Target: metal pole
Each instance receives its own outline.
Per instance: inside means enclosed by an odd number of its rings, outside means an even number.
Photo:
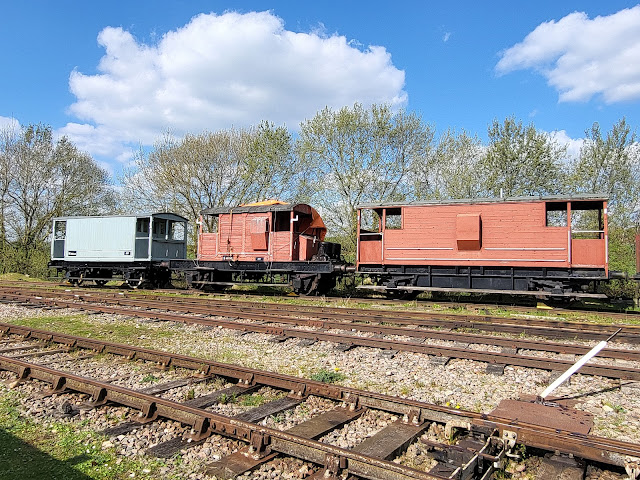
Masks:
[[[609,341],[615,337],[623,328],[620,328],[605,340],[598,343],[595,347],[582,357],[571,367],[565,372],[540,394],[539,398],[543,400],[565,381],[605,347]]]

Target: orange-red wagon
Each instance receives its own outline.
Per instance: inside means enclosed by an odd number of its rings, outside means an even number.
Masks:
[[[531,294],[532,290],[556,296],[595,296],[598,283],[610,278],[607,244],[608,237],[607,198],[600,196],[570,196],[457,200],[405,203],[362,204],[358,208],[357,272],[368,276],[374,285],[363,286],[403,294],[431,290],[454,291],[483,290],[487,292],[509,290],[513,293]]]

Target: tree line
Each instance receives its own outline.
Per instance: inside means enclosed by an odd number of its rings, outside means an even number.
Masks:
[[[254,127],[188,134],[180,139],[166,133],[149,149],[139,151],[115,188],[103,167],[64,138],[54,142],[50,127],[39,125],[3,132],[0,141],[0,251],[3,271],[20,271],[42,276],[45,270],[52,217],[62,215],[121,213],[139,211],[172,211],[195,221],[201,209],[212,206],[229,206],[272,198],[313,204],[322,214],[333,240],[341,242],[347,259],[354,260],[357,204],[371,202],[592,193],[609,196],[611,269],[634,270],[633,237],[640,227],[640,150],[636,134],[623,117],[604,133],[596,122],[587,129],[579,154],[572,155],[549,134],[513,117],[493,121],[488,128],[486,145],[476,134],[449,129],[441,133],[414,112],[396,111],[385,105],[364,106],[359,104],[339,109],[326,108],[302,123],[296,135],[266,120]]]

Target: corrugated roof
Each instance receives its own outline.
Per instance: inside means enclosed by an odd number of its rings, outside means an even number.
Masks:
[[[607,201],[608,197],[604,195],[590,194],[578,194],[574,195],[542,196],[511,197],[497,198],[450,199],[444,200],[430,200],[411,202],[392,202],[370,203],[357,204],[357,208],[395,207],[408,206],[414,206],[468,204],[493,203],[524,202],[530,202],[543,201],[547,202],[562,201]]]

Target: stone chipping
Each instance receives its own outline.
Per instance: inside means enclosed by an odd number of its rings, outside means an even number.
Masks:
[[[299,338],[274,344],[272,335],[240,332],[223,328],[144,321],[116,315],[88,315],[84,321],[101,327],[135,323],[165,335],[141,334],[126,341],[142,346],[309,378],[320,372],[335,372],[345,377],[338,382],[345,386],[478,412],[490,412],[503,399],[516,399],[523,395],[537,395],[554,379],[552,372],[508,365],[501,376],[487,373],[485,363],[460,359],[438,362],[426,355],[400,351],[394,356],[383,355],[379,349],[356,347],[345,352],[339,351],[334,343],[318,342],[301,348]],[[553,394],[573,400],[575,408],[591,413],[594,417],[593,434],[636,443],[640,441],[640,398],[637,383],[577,374]],[[86,395],[64,394],[43,397],[38,394],[47,385],[33,380],[16,387],[29,397],[24,413],[44,423],[54,418],[69,422],[88,420],[93,430],[102,430],[134,417],[136,412],[124,407],[88,409],[81,404],[89,399]],[[180,369],[164,371],[141,362],[126,362],[107,355],[100,355],[75,362],[85,352],[73,352],[33,359],[63,370],[73,363],[75,373],[94,375],[99,371],[99,378],[130,388],[143,388],[186,376]],[[145,450],[171,438],[189,433],[185,427],[170,421],[156,421],[126,434],[105,438],[104,448],[113,448],[122,456],[144,455]],[[189,479],[203,478],[204,465],[235,451],[244,444],[214,435],[198,446],[182,450],[179,462],[171,459],[161,474],[180,472]],[[345,448],[351,448],[395,420],[395,415],[368,411],[355,421],[327,435],[320,440]],[[264,425],[284,430],[333,407],[335,402],[311,396],[294,409],[265,419]],[[278,458],[241,477],[258,479],[279,478],[304,478],[314,472],[314,466],[296,459]],[[178,401],[206,394],[229,385],[219,380],[178,387],[162,393],[162,397]],[[53,315],[50,311],[22,307],[15,305],[0,305],[0,321],[9,322],[30,317]],[[417,443],[395,461],[426,471],[433,465]],[[253,407],[234,401],[214,405],[208,409],[226,415],[234,415]],[[536,466],[530,462],[514,462],[512,478],[531,478]],[[590,466],[586,479],[595,480],[625,478]],[[283,394],[264,387],[257,394],[266,402]],[[55,317],[75,315],[79,312],[69,309],[55,310]],[[64,416],[65,401],[78,410],[74,416]],[[472,344],[466,348],[496,351],[496,347]],[[432,344],[462,347],[449,341],[426,340]],[[434,431],[432,427],[426,435],[442,440],[443,432]],[[0,371],[0,379],[9,380],[13,375]],[[574,355],[558,355],[560,359],[574,360]],[[532,351],[526,355],[540,356],[549,354]],[[639,349],[633,345],[620,345],[619,348]],[[619,364],[612,359],[603,363]],[[2,385],[0,395],[7,389]]]

